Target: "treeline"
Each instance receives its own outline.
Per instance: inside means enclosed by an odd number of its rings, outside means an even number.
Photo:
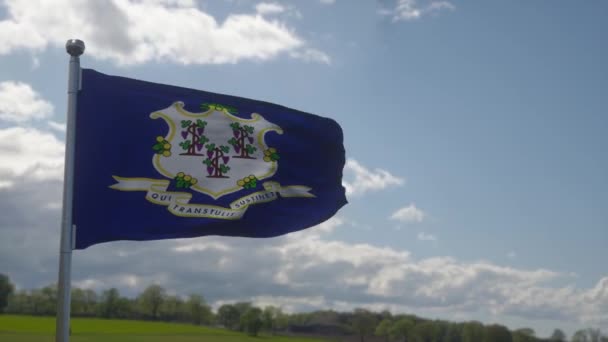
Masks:
[[[187,323],[198,325],[219,326],[257,336],[260,332],[288,334],[300,334],[320,336],[331,336],[342,340],[373,341],[434,342],[502,342],[568,341],[563,331],[556,328],[551,337],[544,339],[538,338],[532,328],[523,328],[512,331],[501,325],[484,325],[478,322],[464,322],[460,323],[438,320],[430,320],[413,315],[393,314],[387,311],[375,312],[363,309],[356,309],[351,312],[319,311],[304,313],[286,314],[279,308],[271,306],[260,308],[248,302],[240,302],[222,305],[214,312],[201,295],[195,294],[184,297],[168,294],[160,285],[151,285],[134,298],[123,297],[115,287],[98,293],[90,289],[73,288],[71,295],[71,316],[76,317],[91,317],[115,319],[151,320]],[[0,274],[0,312],[29,315],[56,315],[57,299],[57,288],[53,284],[39,289],[15,291],[7,276]],[[596,329],[579,330],[571,337],[570,341],[579,342],[608,342],[608,337],[604,336]]]

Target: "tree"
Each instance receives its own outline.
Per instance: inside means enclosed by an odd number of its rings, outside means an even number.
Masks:
[[[166,296],[162,301],[161,305],[159,309],[159,318],[164,321],[177,321],[179,322],[188,321],[189,315],[187,308],[184,302],[180,297],[176,296]]]
[[[0,313],[4,312],[4,309],[7,307],[8,303],[9,296],[14,292],[14,287],[10,280],[8,276],[4,274],[0,274]]]
[[[452,323],[448,324],[447,329],[444,336],[443,337],[442,342],[461,342],[462,324],[459,324]]]
[[[8,306],[6,308],[6,312],[20,314],[32,314],[32,307],[30,297],[27,291],[22,290],[16,292],[12,294],[9,298]]]
[[[510,331],[505,327],[500,325],[495,324],[486,326],[484,332],[482,342],[512,342],[512,336]]]
[[[365,337],[370,335],[374,332],[376,324],[376,320],[373,314],[369,311],[365,309],[355,309],[354,314],[352,320],[352,327],[355,332],[359,335],[361,342],[365,342]]]
[[[462,330],[462,342],[477,342],[482,340],[484,333],[484,328],[482,324],[478,322],[475,321],[471,322],[464,323]]]
[[[584,330],[579,330],[575,332],[571,340],[573,342],[590,342],[586,333]]]
[[[190,317],[191,322],[197,325],[203,324],[207,324],[211,323],[213,314],[210,307],[207,304],[203,297],[199,295],[191,294],[186,304]]]
[[[230,304],[225,304],[220,306],[217,313],[217,318],[218,322],[226,328],[234,330],[238,327],[240,320],[240,316],[239,312],[235,306]]]
[[[75,287],[71,289],[71,309],[70,311],[72,315],[77,316],[83,316],[84,314],[84,308],[86,304],[86,299],[84,290]]]
[[[389,342],[390,333],[392,326],[392,322],[390,319],[386,318],[380,322],[376,328],[375,333],[376,336],[380,336],[385,338],[385,341]]]
[[[88,289],[72,288],[71,293],[71,313],[75,316],[93,316],[95,313],[95,307],[97,304],[97,295],[94,290]]]
[[[407,318],[402,318],[393,323],[390,332],[391,338],[397,339],[401,339],[403,342],[407,342],[412,329],[414,327],[414,323],[411,319]]]
[[[147,315],[153,319],[157,319],[159,315],[159,311],[162,304],[166,297],[165,290],[160,286],[155,284],[147,287],[141,295],[139,296],[138,300],[141,309],[144,314]]]
[[[535,341],[535,331],[531,328],[522,328],[515,330],[512,334],[512,336],[513,342],[530,342]]]
[[[38,315],[55,315],[57,307],[57,285],[49,285],[41,289],[33,290],[30,294],[31,299],[33,306],[33,314]]]
[[[443,338],[446,334],[448,330],[449,326],[449,322],[445,321],[434,321],[432,327],[432,341],[435,342],[442,342]]]
[[[118,317],[119,313],[120,302],[119,304],[120,296],[119,292],[116,288],[112,288],[105,291],[102,294],[101,302],[99,306],[99,313],[101,317],[106,318],[113,318]]]
[[[427,322],[422,322],[414,326],[410,333],[410,338],[415,341],[428,342],[432,342],[436,334],[435,331],[435,324],[430,321],[425,321]]]
[[[275,326],[274,324],[275,331],[283,331],[287,329],[289,322],[289,315],[283,313],[281,309],[279,307],[275,317]]]
[[[601,331],[599,329],[589,328],[585,330],[587,331],[586,332],[590,342],[600,342],[601,335]]]
[[[552,334],[550,338],[551,341],[562,342],[566,341],[566,337],[565,333],[561,330],[559,329],[555,329]]]
[[[94,290],[90,289],[85,289],[87,290],[84,290],[85,301],[84,310],[84,314],[87,316],[91,316],[95,315],[96,309],[97,304],[98,306],[98,298],[97,294]]]
[[[251,307],[241,316],[240,321],[241,326],[249,335],[253,336],[257,336],[263,324],[262,317],[262,309],[255,307]]]
[[[263,329],[268,331],[272,334],[274,334],[280,324],[279,320],[283,314],[281,309],[273,306],[266,306],[262,313]]]

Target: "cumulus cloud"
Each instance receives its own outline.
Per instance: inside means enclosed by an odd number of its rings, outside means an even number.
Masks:
[[[54,121],[51,120],[47,122],[48,125],[51,129],[56,131],[60,133],[66,133],[66,128],[67,130],[66,123],[61,123]]]
[[[307,62],[318,62],[326,64],[331,64],[331,58],[325,53],[317,49],[307,48],[308,49],[299,50],[291,52],[290,55],[295,58],[300,59]]]
[[[264,2],[257,4],[255,7],[257,13],[263,15],[269,15],[281,13],[285,11],[285,9],[282,5],[275,3]]]
[[[18,179],[26,178],[29,182],[38,181],[61,180],[63,176],[64,150],[64,143],[60,141],[52,134],[32,128],[12,127],[4,129],[0,129],[0,178],[6,187],[14,185]]]
[[[407,206],[399,209],[392,214],[390,218],[404,223],[419,223],[423,221],[426,215],[424,212],[416,207],[414,203]]]
[[[235,63],[245,60],[269,60],[281,55],[309,49],[305,41],[284,23],[275,19],[269,19],[260,14],[277,13],[283,8],[278,4],[264,3],[257,6],[258,13],[248,14],[231,14],[223,22],[219,22],[211,15],[198,8],[196,2],[180,0],[115,0],[111,1],[59,0],[20,1],[10,0],[5,2],[8,17],[0,22],[0,55],[19,50],[41,51],[50,46],[64,46],[66,38],[78,37],[86,41],[88,54],[94,58],[112,61],[121,65],[139,64],[154,61],[165,61],[183,64],[212,64]],[[290,55],[297,58],[311,57],[303,53]]]
[[[415,20],[427,15],[435,14],[441,11],[450,10],[454,10],[457,8],[451,2],[447,1],[423,0],[397,0],[393,8],[384,8],[379,11],[379,14],[391,16],[394,21],[408,21]]]
[[[23,123],[32,120],[46,118],[53,114],[53,105],[44,99],[28,84],[20,82],[10,81],[0,82],[0,121],[4,121],[16,123]]]
[[[343,184],[346,190],[346,194],[350,196],[359,196],[371,191],[376,191],[384,189],[391,186],[402,186],[404,183],[404,179],[393,175],[388,171],[378,168],[371,170],[362,165],[357,161],[353,159],[348,159],[345,164]]]

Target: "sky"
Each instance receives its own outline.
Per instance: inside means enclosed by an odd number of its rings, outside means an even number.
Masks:
[[[244,299],[260,305],[278,305],[291,312],[321,309],[348,310],[358,307],[411,313],[430,318],[503,324],[512,329],[529,326],[545,337],[558,327],[570,334],[579,328],[596,327],[608,333],[608,86],[607,1],[548,1],[322,0],[278,1],[230,0],[203,1],[190,0],[36,1],[0,0],[0,268],[21,290],[41,287],[57,281],[65,125],[68,56],[63,48],[67,39],[78,38],[87,43],[81,66],[109,74],[263,100],[332,118],[343,127],[347,157],[343,180],[349,202],[336,216],[316,227],[272,239],[255,239],[212,237],[146,242],[112,242],[73,252],[73,285],[99,291],[113,287],[132,297],[154,282],[175,294],[201,293],[213,306]]]

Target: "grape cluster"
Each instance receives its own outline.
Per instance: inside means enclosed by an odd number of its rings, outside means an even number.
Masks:
[[[156,154],[162,155],[165,157],[170,157],[171,155],[170,148],[171,150],[171,145],[166,139],[161,136],[157,136],[156,139],[157,143],[153,146],[153,150],[154,150]]]
[[[276,149],[274,148],[270,148],[264,151],[264,156],[263,160],[266,162],[272,162],[276,161],[280,158],[278,153]]]
[[[258,180],[254,175],[250,175],[242,179],[237,181],[237,185],[238,185],[246,189],[253,189],[257,186],[257,182]]]
[[[188,175],[183,172],[179,172],[175,178],[174,179],[176,182],[176,188],[180,188],[184,189],[189,188],[197,183],[197,179],[192,177],[191,175]]]

